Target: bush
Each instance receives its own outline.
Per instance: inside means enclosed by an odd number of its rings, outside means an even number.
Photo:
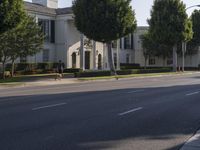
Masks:
[[[65,73],[71,73],[82,72],[82,69],[76,68],[71,68],[69,69],[64,69],[63,73],[64,72]]]
[[[139,73],[139,69],[132,70],[130,69],[128,70],[121,70],[117,71],[117,74],[120,75],[124,75],[135,74]]]
[[[198,71],[200,69],[200,65],[197,67],[185,67],[184,70],[187,71]]]
[[[138,73],[144,74],[147,73],[159,73],[170,72],[173,70],[170,68],[162,68],[160,69],[140,69]]]
[[[122,70],[126,69],[124,70],[131,69],[140,69],[140,64],[133,64],[121,63],[120,66]]]
[[[10,71],[5,71],[4,74],[5,78],[7,78],[11,77],[11,75]],[[3,74],[4,73],[0,72],[0,78],[3,78]]]
[[[20,71],[24,70],[27,71],[31,71],[37,68],[37,64],[35,63],[19,63],[14,65],[16,65],[16,71]]]
[[[111,74],[111,72],[109,71],[86,71],[84,72],[78,72],[74,73],[74,76],[77,77],[95,77],[106,76],[110,76]]]
[[[48,70],[55,68],[54,67],[54,63],[50,63],[49,62],[45,63],[37,63],[37,69]]]

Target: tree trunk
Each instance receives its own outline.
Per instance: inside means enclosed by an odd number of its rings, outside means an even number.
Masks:
[[[2,64],[2,78],[5,79],[5,61],[3,61]]]
[[[147,57],[145,57],[145,65],[144,69],[146,70],[147,66]]]
[[[14,60],[12,60],[12,64],[11,73],[11,77],[14,77],[14,73],[15,67]]]
[[[165,63],[166,59],[167,58],[163,57],[163,67],[165,67]]]
[[[176,72],[177,72],[177,44],[175,44],[173,48],[173,71]]]
[[[109,42],[107,43],[108,53],[108,61],[111,73],[111,75],[116,75],[116,72],[114,64],[113,55],[111,42]]]

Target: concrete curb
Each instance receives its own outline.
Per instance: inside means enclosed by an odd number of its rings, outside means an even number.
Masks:
[[[74,78],[71,79],[67,79],[57,80],[51,79],[38,81],[28,82],[23,82],[15,84],[1,85],[0,84],[0,89],[2,89],[16,88],[25,87],[44,86],[53,85],[58,85],[73,84],[82,83],[99,82],[112,81],[116,81],[116,79],[115,78],[105,79],[89,80],[81,80]],[[135,79],[152,78],[166,77],[173,76],[191,75],[194,74],[200,74],[200,72],[188,72],[184,73],[176,74],[158,75],[150,76],[134,77],[120,78],[117,80],[122,80]]]
[[[178,76],[189,75],[196,74],[200,74],[200,72],[190,72],[188,73],[173,74],[168,74],[164,75],[166,74],[160,75],[145,76],[139,77],[140,76],[136,77],[132,77],[122,78],[118,78],[118,80],[122,80],[133,79],[139,79],[148,78],[163,77],[167,76],[165,77],[174,76]],[[78,81],[83,82],[95,82],[110,81],[115,81],[116,79],[115,78],[105,79],[93,79],[95,80],[90,79],[92,80],[88,79],[88,81],[85,77],[83,80],[79,79],[77,79]]]
[[[198,130],[195,135],[190,138],[183,146],[180,150],[200,150],[200,130]]]

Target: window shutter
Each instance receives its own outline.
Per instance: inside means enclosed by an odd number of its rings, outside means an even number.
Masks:
[[[51,43],[55,43],[55,21],[53,20],[51,20]]]

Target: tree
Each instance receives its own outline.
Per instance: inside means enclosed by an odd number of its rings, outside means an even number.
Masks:
[[[147,61],[149,57],[153,56],[157,56],[158,57],[162,56],[163,60],[163,66],[165,65],[165,61],[170,55],[170,47],[166,45],[162,44],[160,44],[154,41],[154,40],[151,36],[149,32],[146,33],[140,37],[142,41],[143,53],[143,54],[145,58],[145,69],[146,67]]]
[[[200,45],[200,27],[199,29],[200,25],[200,10],[196,10],[192,13],[191,18],[191,19],[193,26],[193,39],[190,41],[189,41],[187,45],[187,49],[186,54],[191,55],[196,54]]]
[[[78,30],[82,33],[87,36],[87,38],[100,42],[106,43],[108,48],[108,57],[110,68],[112,73],[116,73],[113,60],[112,51],[111,45],[112,41],[116,40],[129,34],[130,33],[134,32],[136,25],[135,13],[133,12],[131,7],[130,4],[131,0],[103,0],[99,1],[95,0],[74,0],[73,3],[73,10],[75,17],[75,24]]]
[[[44,37],[44,35],[41,29],[35,21],[35,19],[29,16],[26,16],[26,17],[22,24],[17,28],[12,31],[11,32],[9,38],[10,36],[10,40],[13,44],[10,43],[11,47],[9,52],[9,56],[12,63],[12,69],[11,74],[13,77],[14,71],[14,63],[16,59],[22,56],[24,57],[28,56],[32,56],[34,55],[43,49]]]
[[[25,17],[25,13],[23,5],[23,0],[0,0],[0,34],[12,29],[18,26],[24,18]]]
[[[1,43],[0,42],[0,47],[3,53],[2,52],[3,59],[2,61],[4,68],[5,66],[6,61],[11,61],[12,65],[11,75],[13,76],[14,74],[14,63],[16,59],[22,56],[26,57],[27,56],[31,56],[42,50],[43,46],[44,39],[44,35],[41,30],[41,29],[37,24],[34,19],[28,16],[26,16],[25,20],[17,27],[2,34],[1,35],[3,36],[0,36],[1,41],[5,41]]]
[[[177,44],[181,42],[191,38],[192,36],[192,24],[190,20],[188,18],[186,12],[186,7],[181,0],[155,0],[151,12],[151,17],[148,21],[150,27],[149,30],[150,34],[152,34],[154,40],[160,44],[168,45],[169,47],[173,47],[173,70],[176,71],[177,69]]]
[[[155,44],[151,38],[149,32],[148,32],[142,35],[140,36],[142,37],[140,37],[142,41],[143,53],[145,60],[145,70],[147,65],[147,60],[150,58],[148,57],[155,56],[155,50],[154,52],[155,48]]]
[[[0,54],[3,66],[2,73],[4,78],[5,67],[5,63],[7,59],[8,55],[8,50],[10,49],[6,46],[9,46],[7,39],[9,33],[6,31],[9,31],[15,28],[20,25],[20,24],[23,20],[25,15],[25,11],[23,7],[23,1],[21,0],[0,0],[0,38],[2,42],[1,41],[0,49],[1,47],[0,52],[2,54]],[[3,39],[5,40],[2,40]]]

